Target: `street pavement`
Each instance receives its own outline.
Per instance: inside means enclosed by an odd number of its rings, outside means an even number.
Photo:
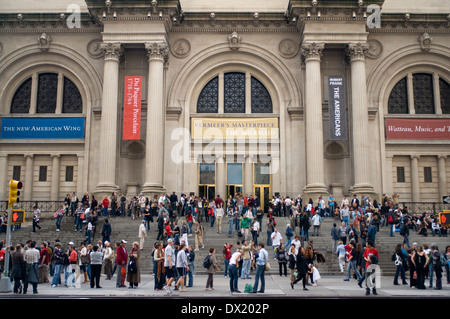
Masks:
[[[230,293],[229,286],[229,278],[225,278],[222,272],[214,274],[214,291],[205,291],[207,275],[203,274],[194,275],[194,286],[186,288],[187,292],[174,291],[170,295],[164,290],[154,291],[154,277],[150,274],[142,274],[140,283],[137,289],[123,288],[116,288],[116,276],[111,280],[107,280],[103,274],[100,280],[100,288],[90,288],[90,284],[78,281],[75,287],[51,287],[50,283],[38,284],[38,294],[33,294],[31,284],[26,295],[7,292],[0,293],[0,298],[75,298],[127,298],[131,297],[138,298],[180,298],[184,299],[209,298],[268,298],[272,299],[295,298],[309,298],[313,297],[326,298],[416,298],[450,298],[450,284],[447,284],[444,275],[442,291],[428,288],[428,280],[426,280],[427,290],[419,290],[408,285],[393,285],[393,277],[381,277],[377,296],[365,296],[365,289],[358,286],[356,280],[344,281],[344,276],[325,276],[320,279],[317,286],[307,285],[307,291],[303,291],[302,282],[298,282],[292,290],[290,285],[289,274],[287,277],[272,273],[265,276],[266,289],[264,293],[253,294],[244,292],[247,284],[254,285],[254,272],[249,279],[239,279],[238,288],[243,293]],[[64,274],[61,279],[64,280]]]

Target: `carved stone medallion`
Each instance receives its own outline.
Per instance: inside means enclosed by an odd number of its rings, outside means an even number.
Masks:
[[[280,42],[278,48],[279,53],[282,57],[287,58],[292,58],[296,56],[299,50],[299,47],[296,42],[290,39],[285,39],[281,41]]]
[[[174,56],[178,58],[183,58],[187,57],[190,53],[191,49],[191,46],[188,40],[184,39],[178,39],[173,42],[171,46],[171,51]]]
[[[368,58],[375,59],[381,56],[383,49],[383,47],[380,41],[373,39],[368,41],[368,45],[367,56]]]
[[[100,44],[101,46],[102,41],[99,39],[93,39],[95,40],[91,40],[87,45],[87,52],[89,55],[91,57],[95,59],[101,58],[102,57],[104,52],[102,50]]]

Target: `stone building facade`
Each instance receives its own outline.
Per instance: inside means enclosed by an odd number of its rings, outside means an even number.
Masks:
[[[69,192],[96,194],[100,197],[116,192],[133,196],[142,192],[149,197],[164,192],[190,193],[212,197],[219,194],[223,197],[239,192],[254,194],[266,200],[274,194],[315,198],[332,192],[338,199],[345,195],[362,194],[379,199],[383,193],[400,195],[401,201],[440,201],[450,190],[450,10],[444,0],[434,8],[425,6],[408,11],[388,8],[388,1],[334,1],[324,0],[230,1],[225,4],[208,4],[202,0],[119,1],[88,0],[84,1],[50,1],[55,8],[15,7],[11,3],[0,10],[0,111],[2,122],[0,145],[0,170],[4,180],[0,185],[0,200],[7,198],[9,178],[24,181],[22,200],[60,200]]]

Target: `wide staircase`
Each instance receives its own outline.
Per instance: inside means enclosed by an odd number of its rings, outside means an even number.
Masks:
[[[85,240],[84,232],[74,232],[74,218],[69,216],[63,218],[60,231],[56,231],[56,225],[50,214],[42,219],[40,225],[42,229],[32,233],[32,227],[29,218],[20,228],[12,231],[11,244],[24,243],[29,239],[34,240],[39,244],[44,241],[53,244],[55,240],[59,240],[65,247],[68,242],[73,241],[78,248],[81,242]],[[222,253],[224,243],[233,243],[236,248],[236,242],[242,240],[234,231],[231,238],[227,236],[228,228],[227,218],[222,220],[222,234],[217,233],[217,223],[212,229],[209,223],[203,221],[205,231],[204,244],[205,248],[195,252],[195,273],[201,273],[205,271],[202,265],[203,259],[208,253],[210,247],[214,247],[221,271],[225,268]],[[316,264],[322,276],[341,275],[336,255],[331,250],[331,228],[335,222],[339,227],[339,221],[327,216],[322,223],[319,236],[312,236],[313,230],[311,226],[309,239],[313,242],[314,249],[325,257],[326,262]],[[397,231],[391,238],[388,227],[381,227],[376,237],[375,245],[380,254],[379,264],[383,275],[390,276],[395,275],[395,266],[391,259],[396,245],[404,240]],[[108,217],[112,227],[111,243],[116,243],[123,239],[128,242],[127,249],[131,250],[132,242],[139,242],[138,233],[139,226],[143,220],[139,217],[134,220],[129,217]],[[157,225],[155,221],[150,227],[141,255],[140,264],[142,273],[151,273],[153,266],[151,252],[157,236]],[[442,253],[446,246],[450,244],[449,237],[432,236],[430,230],[428,237],[423,237],[411,231],[410,238],[410,243],[427,244],[436,243]],[[101,231],[106,217],[99,217],[96,234],[91,240],[92,245],[102,239]],[[282,235],[285,243],[285,228],[290,219],[277,216],[276,220],[278,229]],[[269,253],[272,274],[278,274],[278,262],[273,259],[272,247],[266,247]],[[263,218],[262,229],[258,241],[267,244],[266,217]],[[188,236],[189,244],[194,245],[194,236]],[[0,236],[0,240],[6,238],[4,231]],[[299,234],[298,226],[294,233]],[[180,217],[179,222],[185,218]],[[306,246],[307,242],[302,244]]]

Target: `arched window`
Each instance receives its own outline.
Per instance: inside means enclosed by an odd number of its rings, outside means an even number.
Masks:
[[[30,110],[35,110],[35,113],[83,113],[83,106],[82,97],[76,85],[67,77],[61,74],[55,73],[39,73],[26,79],[15,92],[11,101],[10,109],[10,113],[30,113]],[[36,96],[35,100],[32,100],[32,95]],[[38,83],[33,83],[34,80]]]
[[[440,101],[440,102],[443,115],[444,114],[450,114],[450,84],[441,78],[439,80]]]
[[[16,91],[13,97],[11,104],[11,108],[10,112],[13,113],[29,113],[30,109],[31,97],[31,93],[32,81],[31,77],[30,77],[23,82]]]
[[[389,97],[388,104],[388,114],[408,114],[408,109],[407,86],[407,78],[405,77],[399,81],[393,88]]]
[[[436,74],[428,73],[414,73],[406,76],[397,82],[391,91],[388,101],[388,113],[391,114],[450,114],[450,85],[446,80]],[[440,88],[435,90],[436,85]]]
[[[244,113],[248,112],[255,113],[273,113],[273,107],[272,100],[269,92],[262,82],[254,76],[243,72],[227,72],[216,76],[209,81],[203,88],[200,93],[197,102],[197,113]],[[219,96],[223,96],[223,100],[219,100]]]
[[[205,85],[200,94],[198,99],[197,106],[197,113],[218,113],[218,76],[216,76]]]

